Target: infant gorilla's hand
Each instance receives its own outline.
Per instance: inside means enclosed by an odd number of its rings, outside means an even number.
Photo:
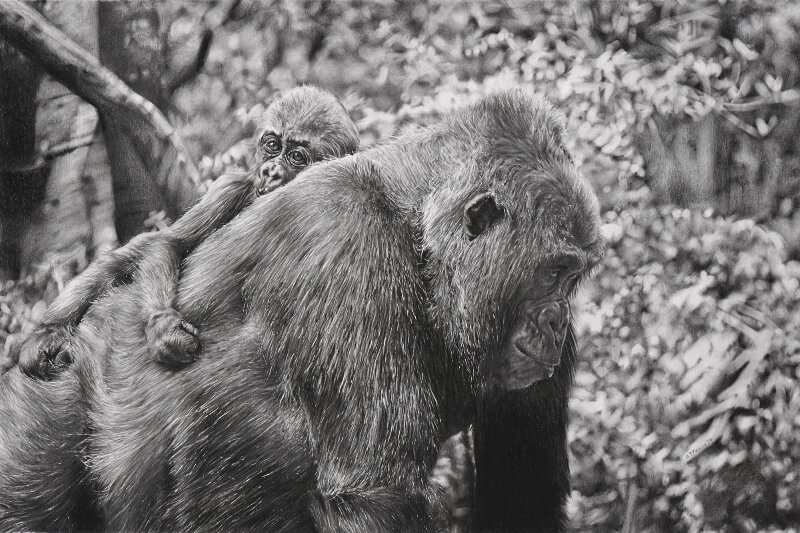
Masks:
[[[71,365],[72,359],[67,349],[71,332],[69,327],[53,325],[39,325],[22,344],[19,349],[18,367],[23,374],[36,379],[51,379],[59,370]]]
[[[212,182],[206,194],[205,202],[216,203],[229,196],[238,197],[237,191],[254,190],[258,179],[257,173],[253,172],[244,173],[240,172],[234,172],[225,174]]]
[[[172,367],[181,367],[193,362],[200,348],[198,336],[199,332],[194,326],[183,319],[179,312],[171,308],[167,308],[152,314],[149,318],[145,327],[145,332],[149,351],[152,358],[157,362]]]

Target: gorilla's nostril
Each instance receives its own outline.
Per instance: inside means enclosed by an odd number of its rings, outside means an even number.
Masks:
[[[561,306],[557,303],[549,303],[541,310],[537,319],[537,324],[540,331],[545,332],[548,330],[555,332],[559,331],[564,326],[564,316],[561,310]]]
[[[259,169],[259,176],[264,180],[265,180],[269,177],[270,171],[272,167],[271,165],[264,164],[263,163]]]

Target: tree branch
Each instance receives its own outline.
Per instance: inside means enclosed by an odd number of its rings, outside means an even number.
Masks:
[[[222,9],[222,13],[219,19],[213,23],[207,23],[207,18],[208,12],[203,15],[202,22],[203,28],[201,32],[201,36],[197,51],[194,55],[193,59],[183,66],[178,68],[170,77],[165,84],[167,91],[171,94],[186,83],[196,77],[205,65],[213,38],[215,32],[229,21],[234,11],[242,0],[228,0]]]
[[[719,114],[734,126],[754,138],[759,139],[763,137],[758,131],[757,129],[745,121],[736,116],[732,113],[723,108],[719,110]]]
[[[193,60],[184,65],[171,74],[165,84],[168,93],[172,94],[179,88],[196,77],[202,69],[206,61],[213,37],[213,31],[207,28],[202,30],[202,33],[199,46]]]
[[[20,0],[4,0],[0,5],[0,35],[76,94],[96,107],[109,120],[124,130],[142,158],[149,173],[170,203],[184,211],[197,200],[203,189],[198,172],[181,139],[163,114],[150,102],[133,91],[109,70],[102,67],[98,60],[47,21],[43,16]]]

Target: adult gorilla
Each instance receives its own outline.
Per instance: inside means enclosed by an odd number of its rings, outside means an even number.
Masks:
[[[516,497],[508,507],[526,529],[559,527],[566,480],[563,426],[565,384],[571,362],[559,366],[565,341],[571,355],[568,299],[577,283],[602,256],[596,200],[563,149],[561,121],[547,105],[517,90],[491,96],[429,128],[409,133],[386,145],[308,170],[287,186],[261,198],[201,244],[187,257],[175,307],[200,330],[203,351],[195,364],[176,374],[154,364],[143,346],[143,309],[175,288],[163,265],[174,262],[174,247],[165,242],[150,249],[131,285],[117,288],[91,307],[71,343],[74,364],[50,382],[27,379],[12,369],[0,383],[0,529],[228,530],[301,531],[432,531],[441,523],[439,495],[426,481],[442,438],[478,419],[478,498],[484,498],[485,459],[505,477],[513,464],[522,472],[552,480],[553,496],[529,479],[517,486],[542,516],[522,514]],[[550,377],[556,370],[561,381],[536,415],[523,411],[529,399],[525,391],[507,392]],[[490,502],[478,516],[486,521],[502,509]],[[503,442],[485,442],[487,428],[509,437]],[[516,420],[534,422],[533,428],[507,427]],[[538,507],[537,496],[553,504]],[[487,407],[495,414],[480,418]],[[538,434],[552,426],[555,434]]]

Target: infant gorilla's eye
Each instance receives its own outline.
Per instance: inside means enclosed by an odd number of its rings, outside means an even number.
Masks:
[[[273,157],[279,153],[281,149],[281,144],[279,139],[275,135],[271,134],[265,134],[261,139],[260,144],[265,154]]]
[[[309,154],[302,148],[296,148],[288,153],[286,157],[291,164],[296,167],[302,167],[308,165],[309,161]]]

